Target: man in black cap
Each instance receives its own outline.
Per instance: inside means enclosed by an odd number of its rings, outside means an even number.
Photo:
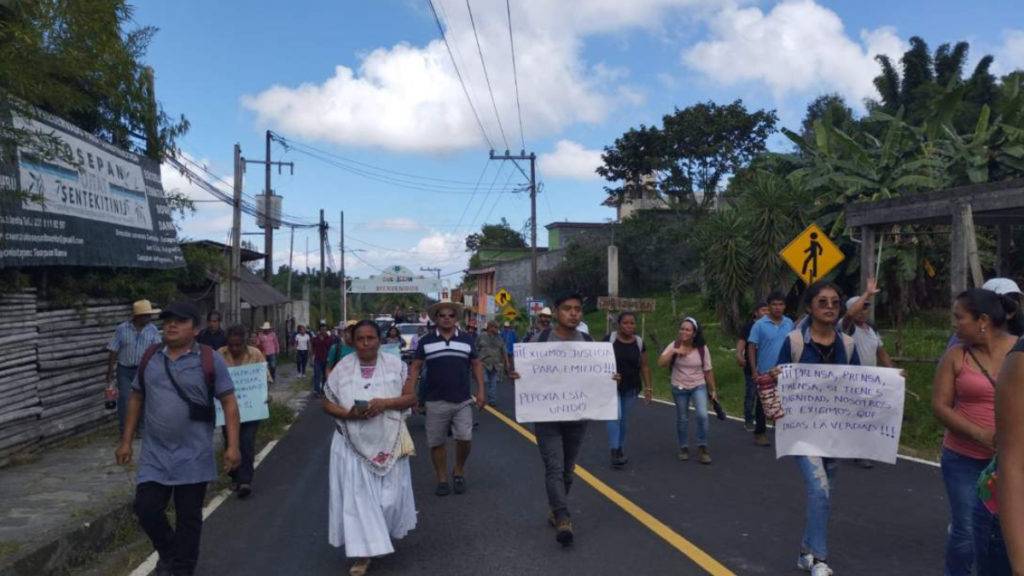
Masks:
[[[128,465],[132,458],[132,440],[141,418],[145,423],[142,434],[142,448],[139,459],[134,509],[140,523],[159,555],[155,574],[159,576],[186,576],[194,573],[199,553],[203,503],[207,484],[217,477],[213,440],[215,422],[214,397],[219,399],[224,411],[227,440],[223,458],[224,470],[231,470],[239,465],[239,412],[227,366],[223,358],[208,347],[197,343],[199,311],[192,303],[180,302],[166,307],[159,316],[163,321],[163,343],[149,347],[142,357],[132,389],[125,426],[120,444],[115,453],[118,464]],[[173,496],[177,525],[172,529],[166,517],[166,507]]]

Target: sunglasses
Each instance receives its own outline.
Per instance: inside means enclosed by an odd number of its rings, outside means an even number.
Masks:
[[[454,318],[456,315],[453,313],[439,313],[438,312],[437,317],[442,318]]]
[[[815,305],[820,308],[840,308],[841,304],[838,299],[833,300],[823,299],[819,299],[815,301]]]

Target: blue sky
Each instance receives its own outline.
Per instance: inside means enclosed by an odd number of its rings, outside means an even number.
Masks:
[[[488,141],[504,150],[494,106],[512,150],[520,149],[505,1],[470,0],[495,101],[492,106],[465,0],[434,0],[487,136],[483,136],[463,93],[426,0],[380,0],[372,2],[292,1],[163,2],[151,0],[136,5],[135,22],[159,27],[146,59],[156,70],[158,96],[168,113],[187,115],[193,128],[179,143],[184,151],[230,181],[232,145],[239,142],[246,157],[263,158],[263,132],[269,128],[301,146],[312,146],[319,158],[274,144],[274,158],[296,162],[295,175],[273,175],[286,213],[311,222],[325,208],[336,243],[338,211],[345,210],[347,248],[360,250],[347,257],[348,273],[363,277],[389,265],[438,266],[454,280],[468,258],[462,247],[465,235],[503,217],[519,229],[530,215],[521,175],[509,163],[487,162]],[[933,49],[943,42],[970,41],[972,63],[986,53],[994,54],[998,73],[1024,67],[1024,12],[1012,1],[835,1],[744,2],[721,0],[511,0],[511,12],[526,149],[538,153],[540,246],[547,244],[543,225],[556,220],[602,222],[615,215],[603,206],[603,182],[593,174],[599,151],[632,125],[657,123],[663,114],[699,101],[743,99],[749,108],[776,108],[784,126],[797,126],[808,102],[821,93],[840,92],[854,105],[873,94],[874,54],[900,54],[911,36],[922,36]],[[226,240],[231,212],[222,204],[202,202],[196,215],[182,222],[184,236]],[[165,167],[165,187],[179,189],[202,201],[211,198]],[[245,183],[246,194],[262,194],[263,176],[259,166],[250,166]],[[287,263],[289,232],[284,228],[275,235],[275,264]],[[306,238],[315,252],[316,233],[296,231],[296,266],[302,266]],[[339,163],[379,177],[371,178],[337,167]],[[256,231],[254,223],[245,219],[242,231]]]

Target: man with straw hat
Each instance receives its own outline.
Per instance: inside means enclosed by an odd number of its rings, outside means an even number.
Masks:
[[[131,394],[131,383],[135,378],[139,362],[145,350],[150,346],[161,342],[160,332],[153,323],[154,316],[160,314],[161,310],[153,308],[150,300],[139,300],[132,304],[132,318],[118,325],[112,338],[107,347],[109,354],[106,381],[108,398],[116,397],[119,428],[123,432],[127,410],[127,404]],[[116,365],[116,389],[114,378]]]
[[[475,402],[481,410],[486,402],[483,369],[474,342],[466,332],[458,330],[456,324],[463,311],[460,304],[444,300],[429,307],[428,313],[436,328],[420,339],[407,379],[413,386],[418,381],[421,369],[426,365],[427,372],[422,394],[427,408],[425,425],[427,440],[437,479],[436,495],[461,494],[466,490],[464,468],[470,452],[473,423],[472,406]],[[456,443],[456,460],[449,485],[447,463],[447,437],[450,429]],[[471,382],[476,379],[476,398],[471,392]]]

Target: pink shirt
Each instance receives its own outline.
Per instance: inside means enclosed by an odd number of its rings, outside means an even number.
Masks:
[[[702,364],[700,352],[696,349],[685,355],[676,355],[671,374],[671,383],[673,387],[686,390],[694,389],[706,383],[703,372],[712,370],[711,353],[705,345],[704,350],[704,360]],[[662,354],[666,353],[674,348],[674,341],[666,347]]]
[[[954,410],[970,422],[987,430],[995,430],[995,414],[994,410],[995,390],[985,375],[968,362],[965,351],[961,370],[954,380],[955,393]],[[947,430],[944,437],[943,446],[961,455],[981,460],[993,458],[994,452],[972,440]]]
[[[279,344],[277,336],[275,332],[264,332],[260,331],[257,336],[258,346],[264,355],[273,355],[279,353]]]

